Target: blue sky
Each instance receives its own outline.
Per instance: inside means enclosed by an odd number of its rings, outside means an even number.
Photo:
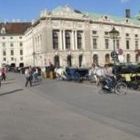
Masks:
[[[124,16],[124,12],[126,8],[132,9],[131,10],[131,15],[135,15],[139,13],[140,9],[140,0],[0,0],[0,20],[3,21],[10,21],[13,19],[18,19],[30,21],[38,17],[41,10],[46,9],[51,10],[57,7],[58,6],[68,5],[75,9],[82,11],[93,12],[103,14],[107,14],[117,16]]]

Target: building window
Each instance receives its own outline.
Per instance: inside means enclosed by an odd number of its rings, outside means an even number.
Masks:
[[[138,40],[135,40],[135,49],[139,49],[139,44]]]
[[[11,54],[13,57],[14,53],[14,50],[11,50]]]
[[[94,35],[98,34],[97,33],[97,31],[93,30],[92,33]]]
[[[127,63],[130,63],[131,62],[130,58],[130,54],[128,54],[127,53],[126,58]]]
[[[126,19],[126,23],[130,22],[128,21],[130,20]]]
[[[7,51],[3,50],[3,56],[6,56],[6,52]]]
[[[97,39],[95,38],[93,38],[93,49],[97,49]]]
[[[71,31],[66,31],[65,34],[65,42],[66,44],[65,45],[66,49],[70,49],[71,47]]]
[[[105,48],[108,49],[109,49],[109,39],[105,39]]]
[[[13,59],[15,58],[11,57],[11,61],[15,60]]]
[[[77,48],[80,49],[82,48],[82,31],[78,31],[77,34]]]
[[[129,49],[130,44],[128,39],[127,41],[126,39],[126,49]]]
[[[20,57],[21,62],[23,59],[23,57]]]
[[[3,61],[6,61],[6,58],[4,56]]]
[[[108,20],[108,16],[104,16],[104,19],[107,20]]]
[[[18,44],[21,46],[23,46],[23,43],[21,42]]]
[[[10,43],[10,46],[13,47],[13,43]]]
[[[53,49],[58,49],[58,31],[57,30],[53,30]]]
[[[126,37],[129,37],[129,33],[126,33]]]
[[[19,39],[22,39],[22,36],[19,36]]]
[[[23,55],[23,50],[20,50],[20,55]]]
[[[12,35],[10,38],[11,39],[13,39]]]
[[[105,31],[107,32],[104,32],[105,37],[106,36],[109,35],[109,32]]]
[[[136,39],[138,36],[138,34],[135,34]]]

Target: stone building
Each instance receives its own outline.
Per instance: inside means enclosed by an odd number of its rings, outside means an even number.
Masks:
[[[71,66],[84,67],[91,66],[92,63],[96,63],[100,65],[103,65],[107,63],[112,63],[113,61],[111,56],[111,52],[115,49],[119,54],[119,60],[122,62],[135,63],[139,63],[139,56],[136,50],[140,50],[140,15],[134,16],[136,17],[131,17],[129,8],[128,10],[127,8],[125,17],[116,17],[109,15],[102,15],[93,13],[83,12],[73,9],[68,6],[60,6],[53,10],[49,11],[45,10],[41,12],[39,18],[31,23],[13,23],[1,25],[0,30],[1,28],[0,40],[1,46],[1,63],[16,64],[17,67],[23,63],[26,66],[32,65],[33,66],[44,66],[52,63],[56,66]],[[113,27],[119,32],[119,36],[116,38],[114,44],[112,39],[109,34]],[[21,32],[18,28],[17,30],[18,25],[22,25],[21,29],[25,29]],[[15,27],[13,31],[9,33],[7,31],[14,27]],[[14,56],[12,51],[14,47]],[[7,50],[5,55],[4,49]]]
[[[20,66],[24,66],[24,33],[27,29],[27,28],[31,26],[31,23],[27,22],[7,22],[5,23],[0,23],[0,64],[3,65],[7,64],[10,65],[14,67],[15,66],[19,67]]]
[[[140,48],[140,21],[138,17],[130,17],[130,12],[128,16],[128,9],[127,12],[127,16],[122,18],[118,17],[114,17],[109,15],[101,15],[93,13],[86,13],[75,10],[67,6],[63,7],[58,7],[54,10],[50,11],[45,10],[41,12],[40,16],[37,20],[32,23],[32,28],[29,29],[25,34],[25,42],[26,58],[25,63],[28,65],[35,65],[42,66],[46,65],[50,62],[57,66],[57,65],[66,66],[76,66],[81,67],[90,66],[93,62],[102,65],[113,62],[110,55],[113,50],[113,41],[110,37],[109,33],[114,26],[119,32],[119,36],[115,39],[115,47],[116,51],[122,50],[120,57],[122,62],[133,62],[131,63],[139,62],[139,55],[136,54],[135,50]]]

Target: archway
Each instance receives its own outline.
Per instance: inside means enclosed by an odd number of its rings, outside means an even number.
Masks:
[[[54,66],[56,67],[60,67],[60,62],[59,57],[60,56],[56,55],[54,57]]]
[[[99,62],[98,57],[98,56],[99,55],[95,54],[93,56],[93,63],[97,65],[99,64],[98,60]]]
[[[131,57],[129,53],[128,55],[127,53],[126,58],[127,63],[130,63],[131,61]]]
[[[19,66],[20,67],[24,67],[24,63],[20,63]]]
[[[67,66],[70,67],[72,66],[72,57],[73,56],[69,55],[67,57]]]
[[[105,56],[105,64],[109,64],[110,62],[110,56],[111,55],[107,54]]]
[[[82,65],[83,57],[82,53],[80,56],[79,54],[79,67],[83,66]]]
[[[11,66],[12,67],[16,67],[16,64],[15,63],[11,63],[10,67]]]

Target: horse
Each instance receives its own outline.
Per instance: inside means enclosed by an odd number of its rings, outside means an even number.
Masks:
[[[95,80],[96,85],[99,85],[100,81],[102,78],[103,77],[105,76],[104,68],[103,67],[99,67],[95,66],[97,67],[91,67],[93,68],[89,69],[89,75],[88,73],[89,77],[89,78],[91,81],[92,82]]]
[[[59,80],[65,80],[66,78],[66,74],[65,76],[66,70],[66,68],[64,67],[58,67],[60,68],[55,68],[54,71],[56,75],[56,79]]]

